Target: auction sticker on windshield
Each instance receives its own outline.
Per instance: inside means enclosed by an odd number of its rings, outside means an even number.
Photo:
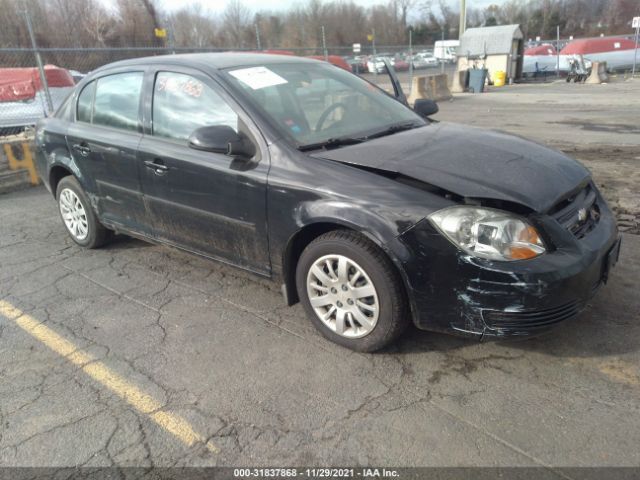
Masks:
[[[265,67],[261,66],[259,67],[254,67],[235,70],[228,72],[233,76],[254,90],[256,90],[268,87],[287,83],[287,80]]]

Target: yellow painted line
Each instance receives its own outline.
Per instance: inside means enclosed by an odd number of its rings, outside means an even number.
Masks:
[[[196,432],[192,426],[180,416],[161,410],[163,406],[160,402],[118,374],[101,362],[96,360],[89,354],[81,350],[77,346],[37,320],[4,300],[0,300],[0,314],[11,320],[24,331],[56,353],[80,368],[84,373],[117,395],[139,412],[145,415],[166,431],[170,433],[187,446],[192,446],[201,442],[211,452],[218,453],[219,449],[211,442]]]
[[[617,358],[615,358],[603,363],[600,363],[598,367],[600,371],[611,379],[619,383],[623,383],[634,386],[640,386],[640,375],[636,366],[635,366]]]

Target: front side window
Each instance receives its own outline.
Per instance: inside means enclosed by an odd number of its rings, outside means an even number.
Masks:
[[[271,123],[301,146],[325,141],[338,137],[363,137],[399,124],[425,125],[425,121],[411,110],[376,87],[356,76],[341,69],[328,65],[295,62],[226,70],[227,77],[236,88],[268,116]]]
[[[138,131],[138,118],[139,104],[143,80],[143,72],[129,72],[118,74],[108,75],[97,80],[92,124],[100,125],[133,131]]]
[[[154,88],[152,113],[153,125],[153,135],[176,140],[186,140],[197,129],[205,126],[226,125],[238,132],[238,116],[225,100],[212,89],[199,80],[189,75],[171,72],[158,72]]]

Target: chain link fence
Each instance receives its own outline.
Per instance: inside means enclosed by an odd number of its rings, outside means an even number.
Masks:
[[[104,65],[121,60],[152,56],[193,53],[233,51],[238,52],[259,52],[253,49],[186,48],[133,47],[129,48],[45,48],[35,49],[0,48],[0,135],[12,134],[22,131],[47,114],[49,107],[48,96],[50,97],[53,111],[62,103],[73,87],[83,76]],[[353,46],[267,49],[259,50],[263,53],[277,53],[301,56],[314,56],[320,59],[328,58],[332,62],[334,56],[340,57],[348,63],[354,73],[361,74],[374,81],[378,79],[375,73],[368,73],[367,60],[374,56],[379,57],[384,56],[393,58],[399,71],[408,71],[410,67],[409,55],[421,52],[433,52],[433,45],[421,45],[409,47],[408,45],[376,46],[363,44],[359,53],[353,53]],[[44,85],[39,71],[36,54],[40,55],[44,68]],[[439,67],[435,64],[430,66]]]
[[[274,53],[286,55],[309,56],[340,64],[389,91],[391,87],[387,74],[368,73],[367,60],[384,56],[393,59],[404,88],[408,88],[413,72],[408,72],[411,55],[421,52],[433,52],[433,46],[384,46],[362,45],[358,53],[353,53],[353,46],[323,48],[243,49],[147,47],[117,48],[0,48],[0,194],[38,182],[34,161],[33,126],[40,119],[57,110],[74,88],[83,77],[99,67],[121,60],[153,56],[224,51]],[[428,73],[436,73],[440,71],[436,62]]]

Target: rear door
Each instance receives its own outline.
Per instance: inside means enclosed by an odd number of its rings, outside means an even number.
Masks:
[[[154,234],[162,241],[261,273],[270,272],[266,223],[266,186],[269,161],[266,145],[254,125],[212,78],[199,71],[176,67],[171,69],[150,71],[145,82],[145,114],[148,118],[138,152],[141,183],[147,206],[153,221]],[[246,134],[254,143],[258,152],[255,158],[248,160],[235,160],[227,155],[195,150],[188,147],[187,139],[194,130],[208,125],[227,125]]]
[[[107,224],[147,234],[149,221],[142,198],[136,158],[137,147],[142,137],[142,125],[140,111],[144,71],[127,71],[117,73],[107,74],[87,84],[79,94],[76,107],[76,121],[71,123],[67,133],[67,142],[72,155],[80,171],[76,173],[81,176],[84,184],[89,186],[89,194],[101,220]]]

